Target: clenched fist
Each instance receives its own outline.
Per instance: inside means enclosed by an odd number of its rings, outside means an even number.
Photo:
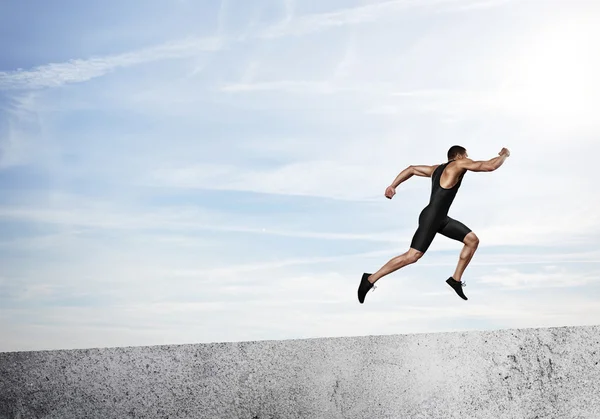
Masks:
[[[396,193],[396,191],[394,187],[392,186],[388,186],[385,192],[385,196],[389,199],[393,199],[392,198]]]

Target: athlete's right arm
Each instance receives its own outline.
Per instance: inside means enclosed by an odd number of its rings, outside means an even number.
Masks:
[[[470,159],[463,159],[457,160],[458,166],[464,169],[475,172],[489,172],[497,170],[503,164],[506,159],[510,154],[507,149],[502,149],[499,156],[486,161],[474,161]]]

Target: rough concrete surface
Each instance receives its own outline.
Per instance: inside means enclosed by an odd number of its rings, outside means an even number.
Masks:
[[[284,418],[411,418],[495,418],[529,418],[533,419],[576,418],[600,419],[600,326],[337,338],[96,349],[0,353],[0,418],[102,418],[238,418],[251,419]]]

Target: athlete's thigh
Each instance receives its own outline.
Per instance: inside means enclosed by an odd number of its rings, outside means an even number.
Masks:
[[[456,240],[460,242],[464,242],[465,237],[472,231],[471,229],[459,221],[455,220],[450,217],[446,217],[446,223],[445,221],[437,232],[451,239]]]
[[[428,250],[434,238],[437,233],[435,227],[424,225],[420,225],[413,237],[410,247],[424,253]]]
[[[411,242],[411,248],[415,249],[424,253],[426,252],[434,239],[440,224],[438,219],[436,219],[435,213],[427,208],[421,212],[419,219],[419,226],[415,233]]]

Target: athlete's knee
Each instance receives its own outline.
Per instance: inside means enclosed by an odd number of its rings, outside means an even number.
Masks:
[[[466,236],[464,241],[466,245],[473,248],[477,248],[479,244],[479,240],[478,236],[475,233],[471,232]]]
[[[416,250],[417,249],[410,248],[407,255],[409,264],[410,263],[416,263],[424,254],[424,252]]]

